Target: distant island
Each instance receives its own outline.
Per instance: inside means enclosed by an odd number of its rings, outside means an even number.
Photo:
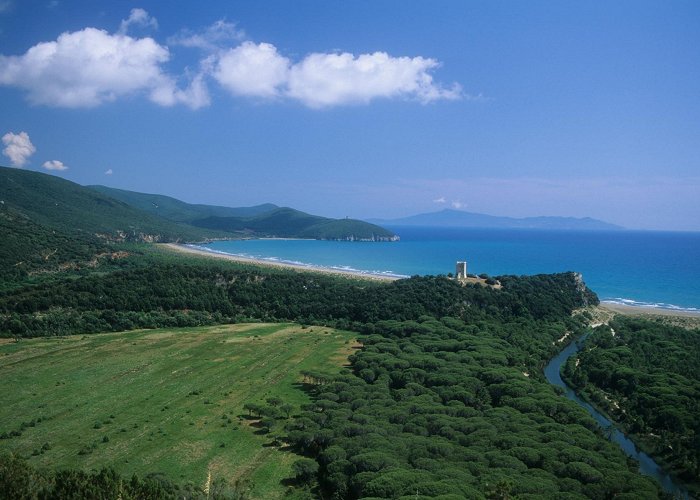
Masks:
[[[374,224],[392,226],[423,226],[446,227],[481,228],[505,228],[569,230],[620,230],[625,229],[620,226],[588,217],[583,218],[548,216],[517,218],[490,215],[451,209],[446,209],[436,212],[426,213],[395,219],[367,219]]]

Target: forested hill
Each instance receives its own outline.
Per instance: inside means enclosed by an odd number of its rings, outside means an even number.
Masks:
[[[121,242],[156,241],[198,241],[213,237],[223,237],[225,233],[178,223],[144,212],[112,198],[58,177],[36,172],[0,167],[0,289],[11,288],[29,280],[40,280],[74,271],[101,268],[105,262],[116,262],[126,255],[128,249],[114,246]]]
[[[202,241],[207,239],[270,236],[347,240],[384,240],[394,238],[393,233],[361,221],[328,219],[268,204],[251,207],[234,208],[187,204],[176,199],[158,195],[148,195],[102,187],[88,188],[52,175],[0,166],[0,289],[10,287],[28,278],[70,270],[92,268],[104,261],[123,256],[125,250],[114,245],[126,242]]]
[[[170,241],[183,240],[194,241],[212,237],[221,236],[221,233],[174,222],[145,212],[120,201],[69,181],[55,176],[13,168],[0,167],[0,199],[3,210],[11,210],[38,225],[75,237],[97,237],[106,241]]]
[[[141,193],[98,185],[91,185],[87,187],[139,209],[167,219],[179,222],[190,223],[195,220],[210,217],[250,217],[273,211],[279,206],[269,203],[248,207],[232,207],[198,204],[191,204],[165,195]]]
[[[362,221],[350,219],[333,219],[309,214],[287,207],[279,207],[270,203],[249,207],[229,207],[187,203],[167,196],[141,193],[100,186],[89,186],[93,189],[145,211],[174,221],[187,223],[197,227],[226,232],[241,236],[287,237],[336,240],[371,241],[389,241],[397,239],[394,233],[379,226]]]
[[[574,273],[525,277],[500,277],[502,289],[460,284],[444,277],[419,277],[387,283],[356,281],[325,275],[249,267],[228,263],[155,254],[145,256],[131,268],[102,275],[55,281],[0,294],[0,331],[19,336],[57,335],[167,326],[188,326],[227,322],[293,320],[304,324],[333,326],[358,331],[363,348],[351,357],[349,369],[334,373],[306,372],[305,383],[313,400],[287,422],[273,423],[282,417],[262,400],[249,403],[270,425],[284,427],[283,435],[270,437],[289,444],[300,455],[289,483],[325,498],[407,497],[482,498],[659,498],[658,485],[639,475],[618,448],[609,443],[585,411],[559,395],[545,382],[540,369],[560,347],[557,341],[566,333],[581,334],[585,323],[571,312],[597,300]],[[17,480],[32,472],[21,471],[10,479]],[[63,473],[54,484],[72,477]],[[119,483],[118,475],[105,483]],[[229,453],[228,448],[219,448],[217,453]],[[90,487],[102,487],[95,479]]]
[[[204,228],[246,234],[253,234],[277,237],[290,237],[332,240],[365,241],[393,241],[399,239],[395,234],[381,227],[358,220],[348,219],[333,219],[307,214],[291,208],[278,208],[269,212],[251,217],[218,217],[214,216],[192,221],[193,225]]]

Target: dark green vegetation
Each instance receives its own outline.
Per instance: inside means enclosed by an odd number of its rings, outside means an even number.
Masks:
[[[268,236],[342,240],[383,241],[389,241],[396,237],[389,231],[378,226],[357,220],[347,219],[336,220],[307,214],[290,208],[278,208],[270,212],[250,217],[209,217],[192,221],[194,225],[205,228],[245,234],[259,234]]]
[[[499,277],[502,290],[459,284],[445,278],[414,278],[385,284],[309,273],[295,273],[180,257],[145,254],[141,266],[77,279],[57,280],[12,291],[0,296],[0,312],[20,330],[15,335],[52,335],[157,326],[236,321],[257,318],[268,321],[293,320],[308,324],[336,326],[361,332],[364,349],[353,356],[351,369],[338,375],[307,373],[305,381],[312,387],[312,402],[286,426],[286,441],[308,458],[292,465],[295,481],[340,497],[420,495],[452,495],[474,497],[528,496],[657,498],[658,488],[649,480],[638,475],[615,446],[607,442],[586,412],[556,394],[541,376],[541,368],[557,348],[555,343],[567,331],[577,334],[583,330],[581,320],[570,316],[573,309],[596,301],[572,273],[526,277]],[[273,411],[253,405],[246,408],[266,429],[285,410]]]
[[[700,490],[700,359],[700,329],[688,330],[642,319],[617,316],[608,326],[601,326],[590,336],[576,360],[570,359],[564,370],[564,375],[584,396],[608,413],[647,450],[666,464],[698,494]]]
[[[0,290],[9,289],[22,285],[64,277],[102,272],[125,266],[130,254],[142,252],[137,248],[124,242],[198,240],[223,234],[174,222],[149,214],[89,189],[57,177],[35,172],[0,167]]]
[[[598,301],[574,273],[524,277],[500,276],[501,289],[454,282],[444,277],[418,277],[386,283],[259,267],[173,254],[145,244],[117,242],[120,236],[97,238],[96,224],[119,228],[95,215],[106,199],[111,210],[138,210],[86,188],[35,173],[12,171],[3,180],[24,178],[24,189],[2,185],[4,200],[2,271],[8,278],[0,292],[0,365],[7,390],[0,413],[0,450],[17,452],[21,459],[5,455],[0,461],[0,497],[15,497],[15,486],[34,499],[39,488],[53,488],[53,498],[68,498],[72,495],[114,497],[115,485],[122,484],[122,497],[202,497],[205,484],[232,499],[246,494],[263,499],[281,495],[289,484],[293,494],[343,498],[377,497],[508,498],[658,498],[659,491],[603,434],[583,409],[556,394],[543,377],[542,368],[559,347],[558,338],[584,332],[584,318],[573,311]],[[359,335],[363,348],[350,357],[350,365],[343,370],[346,334],[327,330],[332,327]],[[289,325],[257,325],[248,334],[226,324],[265,321]],[[137,211],[173,227],[198,229]],[[155,332],[122,332],[141,328],[166,328]],[[285,224],[303,215],[289,211]],[[110,335],[64,336],[118,331]],[[144,494],[144,488],[159,488],[158,493]]]
[[[211,484],[209,494],[205,493],[203,489],[190,484],[181,486],[161,474],[148,474],[144,479],[135,474],[130,477],[123,477],[112,469],[104,468],[98,471],[64,470],[59,471],[38,469],[20,457],[7,454],[0,456],[0,494],[6,499],[29,499],[38,498],[61,499],[65,498],[76,499],[113,499],[120,498],[124,500],[161,499],[210,499],[215,500],[247,498],[247,486],[239,483],[231,486],[220,480]]]
[[[182,224],[149,214],[120,201],[58,177],[19,169],[0,167],[0,198],[2,202],[0,210],[11,210],[29,219],[36,224],[65,235],[89,240],[100,239],[104,241],[150,241],[201,240],[207,237],[219,236],[222,234]]]
[[[51,175],[0,166],[0,280],[2,290],[35,275],[96,267],[102,261],[124,258],[123,247],[116,248],[113,243],[134,242],[201,241],[211,238],[233,238],[243,236],[271,236],[328,239],[362,239],[373,240],[390,239],[393,234],[377,226],[358,221],[329,219],[271,205],[243,208],[232,208],[188,204],[168,197],[101,188],[94,190]]]
[[[448,278],[417,277],[385,284],[366,281],[341,279],[323,274],[290,272],[200,259],[143,252],[140,260],[130,259],[128,268],[108,273],[94,273],[79,279],[59,279],[0,293],[0,332],[27,337],[115,331],[137,328],[196,326],[226,322],[241,322],[252,318],[268,321],[295,321],[362,330],[365,324],[383,320],[414,320],[426,314],[436,317],[451,316],[471,320],[507,320],[532,315],[558,323],[552,330],[561,331],[564,319],[584,298],[590,302],[591,297],[581,290],[573,274],[535,276],[526,278],[499,277],[504,289],[497,291],[476,285],[463,287]],[[524,349],[534,349],[538,339],[520,339]],[[534,357],[528,367],[535,370],[543,360]]]
[[[130,254],[143,254],[139,247],[126,247],[116,243],[135,242],[201,241],[210,238],[233,238],[243,236],[275,236],[329,239],[390,239],[393,234],[378,227],[359,221],[325,219],[289,209],[282,209],[270,204],[244,208],[232,208],[189,204],[164,196],[143,194],[101,187],[90,189],[54,176],[0,166],[0,290],[12,288],[18,284],[41,280],[68,272],[80,271],[83,275],[126,266],[122,261]],[[211,228],[193,226],[195,219],[203,226]]]
[[[188,489],[201,488],[209,475],[229,488],[237,482],[256,498],[280,497],[284,492],[283,479],[293,476],[292,465],[298,457],[288,450],[280,450],[279,436],[288,421],[309,398],[298,386],[305,371],[336,371],[353,349],[352,335],[324,328],[305,328],[287,324],[243,324],[190,329],[139,331],[125,333],[28,340],[0,344],[0,380],[14,390],[5,394],[0,412],[0,449],[24,457],[40,471],[48,468],[94,470],[112,467],[128,479],[134,474],[158,472],[173,481],[192,485]],[[252,416],[247,409],[250,405],[256,412]]]
[[[194,220],[212,216],[219,217],[248,217],[272,211],[278,207],[271,203],[248,207],[241,207],[237,208],[199,204],[190,204],[174,198],[162,195],[141,193],[96,185],[87,187],[139,209],[164,218],[178,222],[190,223]]]
[[[395,237],[393,233],[381,227],[358,220],[344,219],[333,219],[312,215],[290,208],[282,208],[272,204],[235,208],[205,205],[189,204],[169,197],[108,188],[103,186],[93,186],[95,190],[152,214],[157,215],[173,221],[186,223],[198,227],[246,236],[292,237],[299,238],[343,240],[363,240],[374,241],[389,240]]]
[[[95,238],[72,237],[68,234],[37,224],[20,212],[0,203],[0,233],[2,240],[0,247],[0,290],[26,281],[29,277],[70,269],[74,270],[89,263],[98,256],[110,252],[109,246]]]

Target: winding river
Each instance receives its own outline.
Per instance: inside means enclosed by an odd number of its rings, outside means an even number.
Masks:
[[[563,389],[565,396],[585,408],[602,428],[612,430],[610,440],[618,444],[626,454],[639,462],[639,469],[641,473],[656,478],[665,491],[686,499],[691,498],[686,489],[673,480],[670,475],[661,468],[652,458],[642,451],[637,449],[636,445],[609,420],[588,403],[580,398],[576,394],[562,379],[560,373],[561,368],[569,357],[575,354],[581,349],[588,334],[585,334],[577,340],[571,343],[547,364],[544,371],[546,379],[552,384]]]

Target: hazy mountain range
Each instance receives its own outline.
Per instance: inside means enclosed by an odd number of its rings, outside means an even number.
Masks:
[[[552,229],[561,230],[619,230],[624,228],[617,225],[591,218],[583,218],[548,216],[517,218],[489,215],[450,209],[446,209],[436,212],[426,213],[395,219],[367,219],[372,223],[385,226],[422,226],[445,227],[484,228]]]

